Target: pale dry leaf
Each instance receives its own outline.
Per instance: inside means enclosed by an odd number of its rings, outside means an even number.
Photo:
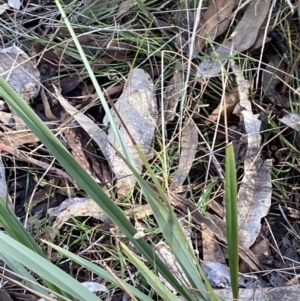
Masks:
[[[222,67],[227,61],[229,56],[242,52],[250,48],[255,42],[257,38],[258,32],[268,13],[270,8],[271,0],[262,0],[258,1],[251,1],[246,10],[243,16],[236,27],[234,31],[230,36],[228,40],[224,41],[222,45],[218,46],[215,51],[210,54],[211,57],[205,59],[201,62],[197,71],[197,77],[202,78],[218,76],[220,74]]]
[[[244,79],[241,69],[232,62],[231,67],[236,77],[238,87],[240,96],[240,103],[244,125],[247,136],[247,148],[244,163],[244,174],[238,194],[238,212],[239,234],[239,241],[248,248],[252,246],[256,239],[261,229],[261,219],[268,214],[271,204],[272,187],[271,180],[271,175],[272,161],[268,160],[264,161],[260,156],[261,142],[260,128],[261,122],[258,118],[258,114],[255,115],[252,113],[251,104],[248,97],[249,82]]]
[[[269,300],[276,301],[300,301],[300,284],[292,286],[275,287],[275,288],[266,287],[264,288],[244,289],[239,289],[239,301],[271,301]],[[230,289],[224,289],[222,290],[215,290],[216,294],[225,301],[233,301],[232,290]]]
[[[225,32],[230,24],[232,11],[235,4],[235,0],[222,0],[220,1],[210,1],[209,5],[202,18],[198,27],[197,36],[196,36],[194,53],[198,53],[202,50],[206,43],[208,37],[212,41],[218,36]]]
[[[2,3],[4,4],[0,4],[0,15],[4,13],[6,10],[10,8],[10,6],[6,3]]]
[[[184,124],[182,132],[181,141],[181,151],[180,155],[179,164],[175,172],[174,177],[171,183],[170,187],[170,191],[174,192],[180,188],[183,184],[187,177],[193,162],[194,161],[198,143],[198,137],[197,128],[193,120],[189,117],[187,117]]]
[[[281,118],[279,118],[279,121],[283,123],[289,127],[299,132],[300,130],[300,115],[294,113],[290,113]]]
[[[208,280],[214,289],[215,288],[231,288],[230,273],[230,269],[225,265],[219,263],[203,261],[201,259],[201,266],[203,269],[206,275]],[[257,277],[255,276],[246,275],[239,272],[238,276],[238,280],[239,286],[247,288],[254,288],[261,287]]]
[[[19,48],[15,46],[14,46],[0,50],[0,73],[11,86],[27,101],[34,99],[38,95],[40,88],[40,73],[27,54]]]
[[[0,141],[5,144],[9,146],[17,147],[21,145],[30,144],[35,143],[39,141],[39,138],[34,134],[31,132],[27,130],[25,131],[7,131],[3,133],[1,131],[0,136]]]
[[[8,0],[8,5],[12,8],[19,10],[21,6],[21,4],[20,0]]]
[[[55,95],[57,99],[65,110],[75,119],[78,123],[89,135],[92,139],[96,142],[104,156],[107,158],[106,147],[107,142],[107,138],[105,132],[101,130],[97,124],[88,117],[71,105],[61,94],[55,86],[53,86],[55,91]]]
[[[117,18],[129,11],[130,9],[136,5],[137,5],[138,0],[137,2],[137,0],[124,0],[126,1],[122,1],[119,6],[118,11],[116,16]],[[144,0],[139,0],[143,3],[146,1]]]
[[[169,246],[163,242],[160,242],[160,243],[156,245],[156,253],[160,258],[166,265],[171,273],[178,279],[183,283],[184,283],[189,286],[189,282],[183,270],[172,253]],[[167,281],[159,274],[159,275],[160,280],[174,293],[178,293],[177,292],[168,281]]]
[[[154,93],[154,84],[148,73],[141,69],[133,69],[127,81],[125,89],[111,110],[111,113],[119,129],[121,135],[134,161],[136,170],[140,173],[142,171],[143,163],[127,131],[128,130],[130,134],[143,152],[146,157],[151,151],[153,141],[158,118],[158,113],[157,102]],[[118,196],[127,196],[135,184],[137,179],[132,175],[131,170],[117,153],[119,152],[124,155],[122,147],[111,126],[107,131],[107,137],[108,141],[106,149],[107,158],[117,179]],[[104,125],[108,125],[109,121],[106,115],[103,121]],[[122,122],[119,118],[118,115],[122,117]],[[127,126],[124,128],[123,122]],[[114,111],[117,110],[118,114]]]
[[[101,221],[104,223],[110,223],[109,219],[104,212],[95,202],[95,201],[89,198],[76,198],[78,197],[72,199],[68,199],[62,202],[58,207],[49,209],[48,213],[50,217],[57,217],[53,225],[53,229],[57,230],[61,228],[65,222],[72,218],[77,217],[84,217],[82,216],[92,217]]]
[[[107,287],[102,284],[96,282],[88,281],[84,281],[86,282],[82,282],[81,285],[82,285],[90,291],[93,292],[108,292],[108,291]]]

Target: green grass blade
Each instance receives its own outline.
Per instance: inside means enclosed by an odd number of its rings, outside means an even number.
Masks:
[[[33,277],[24,267],[21,263],[14,259],[8,254],[5,254],[0,252],[0,260],[1,260],[7,264],[16,274],[21,276],[23,284],[24,282],[29,287],[42,294],[47,295],[48,291],[43,288],[42,286],[38,285],[34,285],[38,283],[37,282]]]
[[[134,236],[137,231],[128,220],[123,212],[106,194],[84,169],[82,167],[71,155],[57,138],[53,134],[21,97],[17,94],[9,84],[0,76],[0,93],[11,107],[26,124],[36,135],[40,140],[54,156],[57,160],[94,201],[98,204],[107,215],[132,242],[151,264],[155,265],[157,269],[170,283],[173,287],[178,287],[179,291],[185,296],[186,292],[161,260],[154,254],[152,249],[144,239],[135,240]]]
[[[174,301],[178,301],[178,299],[161,281],[152,271],[148,269],[144,263],[132,252],[129,249],[125,244],[121,243],[121,246],[123,250],[131,262],[139,271],[144,277],[150,286],[154,289],[157,294],[161,296],[162,300]]]
[[[238,223],[237,200],[237,190],[236,169],[236,165],[234,155],[234,151],[232,143],[226,147],[226,154],[225,177],[225,189],[226,211],[226,225],[227,231],[228,253],[228,258],[230,270],[231,283],[233,298],[237,299],[238,297],[238,257]]]
[[[99,301],[100,299],[95,295],[83,286],[79,284],[76,280],[41,256],[36,253],[2,232],[0,232],[0,253],[2,253],[6,256],[8,255],[15,260],[21,263],[29,269],[47,281],[51,283],[60,288],[71,296],[80,300]]]
[[[0,196],[0,223],[11,237],[13,238],[41,256],[45,257],[44,253],[42,251],[39,247],[35,240],[33,238],[24,227],[22,224],[9,207],[8,205],[1,195]]]
[[[34,252],[45,258],[46,258],[45,254],[42,251],[36,242],[33,238],[24,227],[22,224],[9,207],[8,205],[0,194],[0,223],[11,237],[25,246]],[[62,290],[51,283],[46,281],[43,283],[53,291],[59,293],[57,294],[66,295]],[[11,266],[12,261],[8,261],[6,262],[10,268],[14,269],[14,265]],[[28,278],[26,274],[22,274],[23,276]]]
[[[134,173],[145,196],[152,209],[154,215],[161,229],[168,244],[183,270],[193,289],[193,293],[188,290],[189,299],[195,300],[220,300],[214,292],[194,254],[184,233],[172,208],[155,176],[144,155],[140,149],[136,144],[136,148],[143,162],[156,186],[157,190],[160,191],[163,202],[157,196],[149,186],[133,168],[131,167],[132,172]],[[125,163],[130,167],[129,161]],[[127,161],[124,157],[123,161]]]
[[[79,256],[51,243],[44,241],[47,244],[57,251],[61,254],[69,258],[73,261],[77,263],[81,266],[84,267],[103,278],[115,285],[119,287],[119,284],[114,277],[104,269]],[[134,295],[141,300],[146,301],[152,301],[154,300],[148,297],[148,296],[144,294],[134,287],[125,282],[120,279],[125,287]]]

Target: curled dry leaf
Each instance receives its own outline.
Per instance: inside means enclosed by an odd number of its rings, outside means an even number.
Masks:
[[[111,110],[111,113],[116,123],[121,135],[131,154],[134,161],[136,170],[140,173],[142,171],[143,163],[132,141],[131,136],[146,156],[150,153],[153,141],[158,118],[158,111],[156,99],[154,96],[154,84],[148,73],[141,69],[136,68],[132,70],[124,90],[122,94]],[[130,191],[136,182],[131,170],[121,158],[118,154],[118,152],[124,155],[121,145],[112,128],[107,129],[107,138],[108,142],[106,148],[107,158],[117,179],[118,196],[126,196]],[[108,125],[109,121],[106,115],[102,123]]]
[[[199,29],[196,36],[194,53],[196,54],[200,52],[203,48],[206,43],[208,35],[210,40],[214,40],[218,36],[225,32],[229,25],[233,8],[234,8],[235,2],[234,0],[221,0],[219,1],[210,1],[207,9],[203,15],[202,19],[200,20]]]
[[[198,137],[197,128],[193,120],[189,117],[187,117],[184,124],[182,133],[181,142],[181,152],[180,157],[179,164],[175,172],[174,177],[170,186],[170,190],[174,192],[180,188],[183,184],[189,172],[193,162],[195,158],[196,151],[198,143]]]
[[[33,99],[38,95],[40,88],[40,74],[39,70],[35,67],[29,56],[23,51],[19,48],[15,46],[7,48],[0,50],[0,73],[11,85],[27,102]]]
[[[246,10],[242,18],[239,22],[233,33],[231,35],[223,44],[216,48],[215,53],[211,53],[211,57],[203,60],[200,64],[197,73],[197,77],[201,78],[204,77],[213,77],[218,75],[221,71],[222,67],[227,61],[229,56],[237,53],[242,52],[250,48],[255,42],[257,38],[258,32],[267,15],[269,11],[271,0],[262,0],[260,1],[251,1]]]
[[[247,148],[244,163],[244,174],[238,194],[238,211],[239,233],[239,241],[243,244],[248,247],[252,246],[256,239],[261,229],[261,218],[267,215],[269,211],[271,203],[272,186],[271,181],[271,175],[272,161],[270,160],[263,161],[260,155],[261,144],[260,127],[261,122],[258,118],[258,114],[254,115],[251,109],[251,103],[249,100],[248,95],[249,83],[245,80],[242,72],[238,67],[234,65],[234,61],[232,61],[232,69],[235,74],[239,91],[240,99],[240,104],[245,128],[247,135]]]

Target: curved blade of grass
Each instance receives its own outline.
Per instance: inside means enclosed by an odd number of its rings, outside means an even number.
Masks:
[[[41,285],[35,285],[34,283],[38,284],[37,283],[37,282],[30,273],[26,270],[22,264],[14,259],[8,254],[0,253],[0,260],[6,263],[16,274],[21,276],[23,279],[23,284],[25,280],[25,284],[25,285],[42,294],[47,295],[48,291],[44,289]],[[26,281],[26,280],[28,280],[30,281]]]
[[[145,166],[156,186],[164,202],[161,201],[146,182],[129,164],[124,157],[123,159],[129,166],[136,177],[145,196],[161,229],[168,244],[183,270],[190,284],[193,288],[193,292],[190,290],[190,298],[198,300],[212,300],[217,301],[219,299],[213,290],[202,269],[180,225],[176,216],[157,179],[143,153],[137,144],[135,146]]]
[[[239,287],[238,280],[238,224],[237,201],[237,192],[236,169],[236,164],[235,162],[233,145],[232,143],[226,147],[225,180],[225,189],[226,211],[226,225],[227,231],[228,253],[228,257],[230,272],[231,283],[233,298],[238,299],[238,293]]]
[[[58,161],[75,180],[85,191],[101,208],[108,216],[132,242],[151,264],[156,266],[157,269],[170,283],[174,287],[184,296],[189,300],[189,298],[186,291],[168,269],[165,264],[161,261],[144,239],[135,240],[134,237],[136,230],[126,217],[122,210],[117,206],[114,203],[91,177],[73,157],[27,104],[0,75],[0,93],[3,97],[17,114],[36,135],[40,140],[54,156]]]
[[[83,286],[79,284],[76,280],[41,256],[37,254],[33,251],[23,245],[6,234],[0,231],[0,252],[6,256],[8,255],[15,260],[20,262],[29,269],[44,279],[60,288],[71,296],[80,300],[99,301],[100,299],[95,295]]]
[[[60,247],[46,241],[42,241],[45,243],[50,246],[61,254],[69,258],[73,261],[77,263],[81,266],[84,267],[89,270],[117,286],[119,286],[119,285],[115,278],[108,272],[104,269],[79,256],[64,249]],[[134,295],[141,300],[146,301],[152,301],[154,300],[148,297],[148,296],[144,294],[134,287],[130,285],[127,282],[120,280],[127,289]]]
[[[15,215],[1,195],[0,196],[0,223],[11,237],[25,246],[34,252],[45,258],[47,257],[45,255],[33,238],[24,227],[20,221]],[[46,281],[43,283],[53,291],[65,296],[67,296],[62,290],[51,283]],[[6,261],[9,267],[13,269],[17,266],[14,265],[10,265],[13,261]],[[25,278],[29,278],[27,274],[21,273]]]
[[[1,195],[0,196],[0,223],[11,237],[13,238],[41,256],[45,257],[46,259],[45,255],[39,247],[35,240],[33,238],[24,227],[20,221],[15,215]]]
[[[130,250],[125,244],[121,243],[121,246],[123,250],[131,262],[139,271],[155,291],[157,294],[161,296],[162,300],[174,301],[178,301],[178,299],[161,281],[152,271],[148,269],[144,263],[131,251]]]

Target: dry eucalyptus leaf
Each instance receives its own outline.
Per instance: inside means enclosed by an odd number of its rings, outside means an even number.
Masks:
[[[244,176],[242,180],[238,194],[238,212],[239,234],[239,241],[248,248],[252,246],[256,239],[261,229],[261,219],[268,214],[271,204],[272,187],[271,180],[271,175],[272,161],[270,160],[263,161],[260,155],[261,144],[260,127],[261,122],[258,118],[258,114],[255,115],[252,113],[251,104],[248,97],[249,82],[245,80],[241,69],[234,65],[234,61],[232,61],[232,69],[236,77],[240,98],[240,104],[242,111],[243,120],[247,136],[247,148],[244,163]]]
[[[300,284],[292,286],[274,287],[276,288],[265,287],[267,288],[244,289],[239,289],[239,301],[271,301],[269,300],[276,301],[299,301]],[[232,293],[232,289],[225,289],[223,290],[215,290],[216,294],[225,301],[233,301]]]
[[[226,262],[222,250],[218,241],[214,238],[214,234],[212,230],[208,228],[205,224],[201,224],[202,242],[203,261],[214,262],[216,262],[221,264],[225,264]]]
[[[154,84],[148,73],[141,69],[136,68],[132,70],[127,81],[125,89],[111,110],[111,113],[119,129],[121,135],[131,154],[134,161],[136,170],[140,173],[142,170],[143,164],[130,137],[127,132],[127,129],[146,157],[150,153],[153,141],[158,118],[158,113],[157,102],[154,93]],[[128,194],[136,183],[136,179],[132,174],[131,170],[117,153],[119,152],[124,155],[121,145],[111,126],[107,131],[107,137],[108,141],[106,149],[107,158],[117,179],[118,195],[123,197],[128,195]],[[105,116],[103,122],[106,126],[109,124],[108,116]],[[122,117],[122,122],[119,118],[118,115]],[[123,122],[126,126],[126,129],[123,125]],[[118,114],[114,111],[117,110]]]
[[[299,132],[300,130],[300,115],[294,113],[290,113],[279,119],[280,123],[281,122],[293,129]]]
[[[193,162],[195,158],[196,151],[198,143],[198,137],[197,128],[193,120],[189,117],[187,117],[184,124],[182,133],[181,142],[181,150],[179,164],[175,172],[174,177],[170,186],[170,191],[174,192],[180,188],[183,184],[188,175]]]
[[[194,53],[196,54],[200,52],[203,48],[206,43],[208,35],[209,39],[214,40],[218,36],[225,32],[229,25],[233,8],[234,8],[235,2],[234,0],[221,0],[219,1],[210,1],[207,9],[203,15],[202,19],[200,20],[199,29],[197,33],[195,44],[195,48]]]
[[[156,245],[156,253],[160,258],[166,265],[173,275],[183,283],[184,283],[189,286],[189,282],[183,271],[183,270],[172,253],[169,246],[163,242],[160,242],[160,243]],[[174,293],[178,292],[172,287],[170,283],[165,280],[160,274],[159,276],[160,280]]]
[[[30,144],[35,143],[39,141],[39,138],[32,133],[32,132],[27,130],[23,131],[16,131],[12,130],[12,131],[1,132],[0,135],[0,141],[5,144],[9,146],[17,147],[21,145]]]
[[[164,117],[166,122],[172,121],[175,117],[177,104],[179,103],[181,94],[183,90],[184,82],[184,75],[182,70],[181,65],[177,64],[173,75],[169,82],[168,82],[164,92]]]
[[[201,259],[201,265],[209,281],[213,288],[231,288],[230,273],[230,271],[228,267],[224,265],[219,263],[203,261]],[[256,276],[252,276],[239,273],[238,276],[238,280],[239,286],[246,288],[256,288],[261,287],[261,286],[258,281]]]
[[[63,107],[78,123],[89,135],[92,139],[96,142],[104,156],[107,158],[106,149],[107,140],[105,132],[101,130],[97,124],[88,117],[71,105],[61,94],[55,86],[53,86],[55,91],[55,95],[60,103]]]
[[[211,53],[211,58],[204,59],[200,64],[197,73],[197,77],[201,78],[204,77],[213,77],[218,75],[221,71],[222,67],[227,61],[227,57],[236,53],[242,52],[250,48],[255,43],[260,27],[264,21],[269,11],[271,0],[262,0],[258,1],[251,1],[246,10],[242,18],[238,23],[234,31],[231,35],[228,40],[224,41],[222,45],[216,48],[215,53]]]
[[[98,219],[104,223],[110,223],[110,221],[103,211],[92,199],[88,198],[76,198],[78,197],[72,199],[68,199],[62,202],[58,207],[49,209],[48,213],[50,217],[56,216],[57,217],[52,227],[57,230],[61,228],[65,222],[72,218],[82,216],[92,217]]]
[[[38,95],[40,88],[40,74],[39,70],[35,67],[29,56],[19,48],[15,46],[7,48],[0,50],[0,75],[2,75],[20,95],[22,97],[27,101],[34,99]]]
[[[125,0],[120,3],[116,17],[118,18],[119,17],[127,12],[139,2],[140,1],[134,0]],[[146,1],[144,0],[139,0],[143,3]]]

